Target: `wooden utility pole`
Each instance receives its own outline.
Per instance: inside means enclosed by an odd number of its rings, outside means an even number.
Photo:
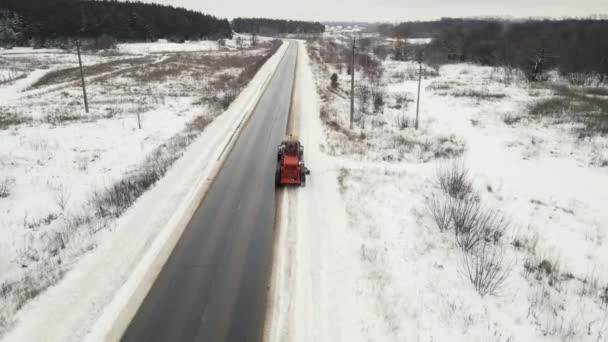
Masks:
[[[418,88],[417,103],[416,112],[415,129],[418,130],[419,124],[419,113],[420,95],[421,87],[422,67],[422,59],[420,59],[419,62],[419,81]]]
[[[80,41],[77,41],[77,49],[79,65],[80,70],[81,82],[82,87],[83,91],[84,100],[85,108],[86,113],[89,113],[88,102],[84,77],[80,48]]]
[[[352,130],[354,126],[354,95],[355,73],[355,38],[353,38],[352,47],[351,68],[351,98],[350,119],[350,129]]]

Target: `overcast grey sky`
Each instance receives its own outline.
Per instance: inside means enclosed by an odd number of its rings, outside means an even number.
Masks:
[[[540,17],[587,16],[591,14],[608,14],[608,0],[446,0],[291,0],[143,0],[149,2],[154,2],[193,9],[218,16],[230,18],[239,17],[265,17],[325,21],[329,20],[352,21],[397,21],[433,19],[443,17],[498,16],[525,17]]]

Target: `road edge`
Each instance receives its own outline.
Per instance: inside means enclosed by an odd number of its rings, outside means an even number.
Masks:
[[[125,282],[119,291],[131,292],[123,296],[116,295],[114,300],[104,310],[93,329],[87,336],[86,341],[119,341],[128,327],[171,254],[196,210],[202,202],[227,158],[266,90],[268,85],[273,78],[291,43],[284,40],[283,44],[275,54],[280,54],[279,61],[272,72],[267,76],[254,98],[254,104],[248,109],[234,129],[230,137],[221,150],[219,156],[211,161],[214,165],[210,168],[208,173],[201,176],[190,196],[190,204],[183,210],[173,215],[170,221],[163,230],[170,230],[169,236],[164,236],[161,232],[134,271],[132,276]],[[117,298],[127,298],[122,300]]]
[[[288,214],[290,205],[287,190],[289,189],[283,187],[276,190],[275,214],[273,224],[272,262],[269,277],[269,283],[266,298],[266,308],[264,324],[261,341],[266,342],[275,340],[273,328],[276,324],[277,309],[275,307],[280,301],[278,297],[281,266],[279,262],[278,257],[282,255],[280,248],[286,245],[287,233]],[[294,125],[297,116],[294,110],[294,106],[301,60],[300,56],[301,44],[296,40],[292,42],[297,45],[297,54],[291,93],[288,120],[286,128],[286,134],[296,134],[299,127]]]

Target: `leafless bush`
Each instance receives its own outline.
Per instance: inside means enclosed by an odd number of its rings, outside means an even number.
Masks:
[[[8,176],[2,176],[4,177],[0,177],[0,198],[5,198],[9,197],[13,189],[16,184],[16,181],[14,177]]]
[[[596,76],[594,73],[588,72],[573,72],[565,75],[566,78],[571,85],[582,86],[591,85],[596,80]]]
[[[585,93],[589,95],[602,96],[608,96],[608,88],[602,87],[594,87],[592,88],[587,88],[585,89]]]
[[[450,229],[452,221],[451,214],[452,208],[452,204],[450,198],[438,198],[434,196],[427,201],[427,209],[431,214],[436,225],[440,232],[444,232]]]
[[[503,84],[508,85],[515,83],[520,83],[527,82],[526,76],[519,68],[512,66],[506,65],[501,66],[494,67],[494,68],[490,77],[494,80]]]
[[[223,110],[226,110],[234,100],[235,100],[239,93],[239,90],[233,89],[229,89],[224,92],[220,98],[219,102]]]
[[[47,260],[36,265],[36,269],[26,273],[21,277],[3,282],[0,286],[0,299],[3,303],[2,312],[0,312],[0,335],[7,330],[10,321],[9,317],[11,317],[28,302],[50,286],[57,283],[64,276],[64,269],[58,266],[58,260]],[[5,315],[3,319],[1,315]]]
[[[104,189],[94,192],[90,202],[99,217],[118,217],[131,206],[143,193],[154,185],[158,180],[162,178],[173,164],[201,131],[211,120],[203,117],[198,117],[189,124],[183,132],[177,134],[171,138],[165,143],[155,149],[144,161],[138,171],[132,174]]]
[[[522,117],[520,116],[509,115],[505,115],[503,118],[503,122],[508,125],[513,125],[519,123],[522,119]]]
[[[385,102],[384,103],[385,92],[381,89],[378,88],[380,87],[374,87],[372,90],[372,94],[374,110],[375,113],[380,113],[382,110],[384,106]]]
[[[492,100],[505,98],[507,94],[501,93],[493,93],[486,90],[459,90],[448,94],[455,97],[472,97],[478,100]]]
[[[556,124],[565,123],[575,123],[579,124],[576,129],[581,137],[597,135],[608,135],[608,99],[601,96],[588,96],[588,90],[582,90],[571,87],[558,85],[551,85],[550,87],[554,92],[554,96],[549,98],[543,99],[536,102],[529,106],[529,112],[533,118],[542,119],[549,119]]]
[[[411,125],[408,118],[400,115],[401,116],[397,116],[397,127],[401,130],[403,130],[410,127]]]
[[[26,74],[16,69],[11,68],[2,73],[0,73],[0,85],[9,83],[19,79],[27,77],[26,76]]]
[[[454,161],[449,165],[445,165],[439,168],[437,172],[437,177],[439,185],[444,192],[453,198],[458,199],[463,199],[473,192],[472,182],[469,177],[469,170],[464,166],[464,162],[460,161]]]
[[[69,200],[71,193],[69,186],[65,184],[61,183],[57,183],[47,182],[47,185],[51,191],[56,205],[64,212]]]
[[[182,152],[189,144],[193,138],[191,135],[178,134],[152,152],[145,160],[139,172],[134,173],[115,183],[105,189],[95,192],[90,202],[95,209],[97,216],[102,217],[118,217],[128,209],[140,196],[160,179],[168,170],[174,161],[178,159]]]
[[[503,249],[495,246],[493,244],[484,242],[474,253],[463,252],[463,265],[464,273],[473,285],[476,291],[482,296],[489,294],[495,294],[508,278],[512,268],[505,260],[505,254]]]
[[[341,168],[339,174],[337,178],[338,182],[339,190],[341,193],[345,193],[346,189],[347,189],[346,184],[346,180],[348,177],[350,173],[348,169],[344,168]]]
[[[527,279],[532,275],[538,281],[546,280],[548,285],[553,287],[559,284],[561,280],[573,278],[572,274],[562,274],[560,270],[560,264],[558,259],[540,256],[534,250],[533,253],[527,256],[523,263],[524,271],[523,276]]]
[[[372,96],[372,90],[370,85],[366,83],[362,83],[357,86],[357,87],[355,92],[356,96],[359,101],[359,111],[363,113],[368,113],[368,104]]]
[[[566,318],[562,316],[554,316],[554,318],[550,320],[548,319],[539,327],[544,335],[555,336],[559,338],[559,341],[564,342],[573,341],[577,334],[577,331],[579,331],[579,324],[575,316],[566,321]]]
[[[337,89],[339,86],[338,79],[338,75],[335,73],[333,73],[330,78],[331,82],[331,86],[333,89]]]
[[[502,237],[509,224],[508,220],[496,210],[482,208],[480,204],[476,199],[469,198],[455,201],[451,209],[451,219],[454,227],[456,244],[466,252],[470,251],[485,243],[498,243]]]
[[[9,113],[7,109],[0,107],[0,130],[5,129],[18,125],[31,121],[31,118],[27,118],[22,115],[18,115],[10,112]]]
[[[465,84],[459,82],[453,81],[433,81],[433,82],[429,84],[426,88],[427,90],[431,90],[436,92],[443,91],[440,95],[447,95],[445,91],[456,88],[466,86]]]
[[[86,50],[107,50],[116,49],[117,45],[117,40],[109,35],[104,34],[91,40],[86,44],[82,47]]]
[[[220,58],[205,59],[205,64],[212,68],[243,68],[237,76],[224,73],[213,79],[209,83],[209,88],[201,102],[205,101],[215,105],[222,110],[226,110],[239,94],[240,92],[255,75],[268,59],[273,56],[281,45],[281,41],[277,40],[271,42],[266,53],[262,56],[252,55],[236,56],[227,56]]]
[[[197,116],[195,119],[188,123],[187,122],[187,127],[189,131],[196,132],[202,132],[212,121],[212,119],[206,116]]]

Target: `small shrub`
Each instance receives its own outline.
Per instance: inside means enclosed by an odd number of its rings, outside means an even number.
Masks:
[[[193,120],[187,124],[187,128],[189,131],[196,132],[202,132],[212,121],[212,119],[206,116],[198,116]]]
[[[528,255],[524,261],[524,276],[527,280],[532,274],[537,281],[540,281],[546,279],[549,286],[554,286],[558,284],[560,280],[570,278],[571,276],[566,274],[562,275],[560,271],[560,265],[558,260],[551,260],[547,258],[540,257],[534,253],[535,254]]]
[[[576,88],[559,85],[551,85],[551,88],[554,92],[554,96],[549,98],[537,101],[529,106],[528,112],[538,119],[549,118],[556,123],[574,123],[578,124],[575,128],[581,137],[597,135],[608,135],[608,99],[601,96],[590,96],[588,89],[582,91]]]
[[[504,257],[504,250],[496,247],[488,243],[483,243],[480,248],[473,253],[463,252],[463,265],[464,273],[476,290],[481,296],[495,294],[509,277],[512,267],[506,264]]]
[[[372,92],[374,111],[376,113],[377,113],[381,112],[383,107],[384,107],[385,102],[384,101],[384,97],[385,95],[383,91],[379,90],[376,90]]]
[[[219,98],[219,102],[223,110],[224,110],[228,109],[231,103],[235,100],[239,93],[239,91],[235,89],[229,89],[224,92],[223,95]]]
[[[513,125],[518,123],[522,120],[522,116],[507,115],[503,117],[503,122],[508,125]]]
[[[497,211],[488,209],[483,209],[477,200],[469,198],[457,201],[451,209],[451,218],[455,232],[455,239],[458,246],[466,252],[471,251],[481,244],[490,243],[498,243],[504,234],[509,224],[508,220]]]
[[[9,197],[13,189],[16,184],[15,178],[10,176],[6,176],[4,177],[0,177],[0,198],[5,198]]]
[[[404,116],[397,116],[397,127],[401,130],[403,130],[410,127],[410,123],[408,118]]]
[[[68,204],[71,192],[69,187],[65,184],[58,184],[47,182],[47,185],[51,191],[56,205],[64,212]]]
[[[472,182],[469,178],[469,172],[462,162],[455,161],[450,165],[441,167],[437,173],[437,177],[439,185],[444,192],[453,198],[458,199],[463,199],[473,192]]]
[[[472,97],[478,100],[495,100],[504,98],[507,96],[503,93],[492,93],[486,90],[481,91],[475,90],[467,90],[463,91],[455,91],[450,94],[455,97]]]
[[[582,280],[582,286],[579,294],[582,296],[590,296],[595,297],[598,293],[600,288],[599,281],[597,277],[594,273],[588,273]]]
[[[27,122],[32,120],[21,116],[19,116],[11,113],[5,112],[0,107],[0,130],[5,129],[7,129],[13,126],[19,125]]]
[[[432,216],[435,223],[438,229],[442,232],[449,230],[452,222],[451,213],[451,201],[448,199],[440,199],[434,196],[427,201],[427,207]]]
[[[341,193],[345,193],[346,189],[346,179],[349,175],[350,174],[349,170],[345,168],[341,168],[339,174],[337,178],[338,182],[339,190]]]
[[[338,75],[335,73],[334,72],[331,76],[331,84],[332,88],[337,89],[339,85],[338,80]]]

